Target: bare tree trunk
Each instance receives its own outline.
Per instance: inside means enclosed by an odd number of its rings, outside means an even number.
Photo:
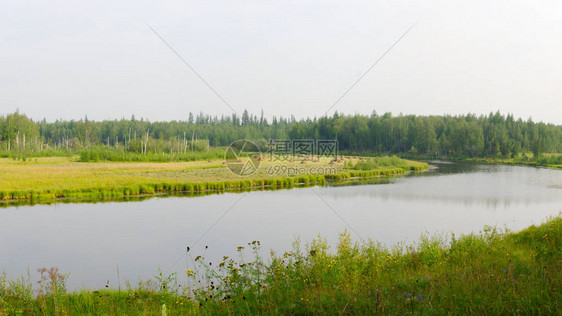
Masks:
[[[146,155],[147,152],[147,147],[149,139],[149,129],[146,133],[146,140],[145,145],[145,149],[144,151]],[[155,148],[155,152],[156,154],[156,150]]]
[[[192,134],[191,147],[191,151],[193,151],[194,140],[195,134],[195,127]]]

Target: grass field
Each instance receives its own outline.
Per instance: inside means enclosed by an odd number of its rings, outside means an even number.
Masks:
[[[38,314],[42,315],[107,314],[159,315],[302,314],[456,314],[521,314],[526,315],[559,314],[562,300],[560,289],[562,282],[562,217],[558,215],[537,227],[532,226],[518,233],[501,232],[491,227],[485,227],[480,233],[457,237],[423,236],[415,246],[397,246],[389,250],[374,242],[359,244],[352,242],[348,234],[341,234],[339,245],[332,251],[321,237],[304,246],[295,243],[293,251],[280,254],[272,252],[270,260],[264,260],[255,254],[260,245],[257,240],[239,248],[240,259],[224,258],[223,262],[210,265],[205,259],[194,254],[196,264],[186,267],[186,274],[166,276],[158,273],[153,280],[140,282],[136,285],[127,284],[127,288],[122,290],[112,289],[84,290],[66,294],[65,284],[66,276],[55,269],[43,270],[39,283],[32,282],[29,277],[11,281],[0,275],[0,315]]]
[[[333,162],[331,158],[311,159],[302,164],[302,159],[280,162],[264,159],[255,173],[246,177],[241,177],[233,173],[224,165],[222,160],[212,160],[185,162],[150,163],[144,162],[79,162],[77,157],[39,157],[23,161],[0,157],[0,200],[23,200],[48,201],[53,199],[75,197],[84,198],[118,197],[153,194],[160,192],[196,192],[214,190],[219,191],[252,187],[275,186],[279,187],[290,186],[301,183],[306,184],[323,183],[328,180],[336,180],[354,177],[365,177],[403,173],[408,170],[418,170],[427,168],[427,164],[413,161],[397,160],[396,164],[376,165],[376,169],[364,170],[346,169],[344,165],[355,165],[364,158],[355,157]]]

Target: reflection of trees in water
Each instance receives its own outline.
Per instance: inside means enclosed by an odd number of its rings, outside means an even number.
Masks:
[[[379,199],[385,202],[426,202],[430,208],[432,203],[474,205],[483,205],[490,209],[505,208],[516,205],[532,206],[541,203],[562,202],[560,192],[554,189],[558,184],[549,184],[549,182],[558,181],[559,171],[555,170],[516,166],[488,165],[466,162],[447,162],[431,161],[430,164],[438,168],[422,172],[411,173],[402,177],[388,178],[386,183],[393,183],[395,186],[382,186],[378,187],[366,186],[343,191],[332,190],[325,194],[336,199],[347,199],[357,197],[365,197]],[[470,178],[466,178],[466,174],[472,174]],[[543,172],[538,176],[536,172]],[[373,182],[368,184],[378,184]]]

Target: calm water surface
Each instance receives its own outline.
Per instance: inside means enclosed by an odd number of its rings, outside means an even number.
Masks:
[[[197,197],[174,197],[158,198],[137,202],[114,202],[90,204],[62,204],[10,207],[0,210],[0,270],[4,269],[11,278],[30,272],[32,281],[40,279],[36,269],[40,267],[58,266],[62,272],[70,273],[69,285],[70,289],[103,287],[108,279],[112,287],[117,287],[117,267],[119,267],[121,279],[126,278],[134,282],[151,278],[159,267],[166,271],[191,245],[190,256],[185,256],[171,269],[183,278],[185,269],[196,255],[204,253],[206,258],[218,263],[222,255],[236,255],[236,247],[255,240],[261,240],[263,254],[268,256],[271,247],[279,253],[291,249],[291,243],[297,238],[307,242],[319,234],[335,245],[339,233],[345,231],[347,222],[353,238],[377,240],[389,246],[402,242],[409,244],[416,241],[422,232],[459,234],[479,231],[485,225],[495,225],[516,230],[535,224],[539,224],[550,215],[557,215],[562,209],[562,171],[538,168],[441,162],[431,162],[438,169],[371,184],[303,188],[275,191],[258,191],[246,193],[230,193]],[[199,244],[192,246],[200,238]]]

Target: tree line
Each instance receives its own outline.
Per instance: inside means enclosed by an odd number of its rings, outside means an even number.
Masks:
[[[242,115],[212,116],[201,113],[196,116],[190,114],[184,121],[153,122],[143,119],[138,120],[133,116],[129,119],[94,121],[85,118],[78,120],[34,121],[18,111],[0,117],[0,151],[7,153],[14,152],[32,154],[67,152],[75,152],[95,146],[106,146],[133,153],[185,153],[189,151],[208,151],[210,147],[226,146],[239,139],[257,140],[263,147],[269,139],[286,139],[291,140],[314,139],[337,140],[340,151],[380,154],[399,154],[424,157],[447,158],[480,157],[512,157],[520,153],[533,152],[537,158],[543,153],[562,153],[562,126],[513,118],[512,114],[504,115],[498,112],[485,115],[434,115],[430,116],[402,115],[394,116],[390,113],[366,115],[345,115],[336,113],[329,117],[296,120],[294,117],[274,117],[269,121],[262,113],[259,117],[244,111]]]

